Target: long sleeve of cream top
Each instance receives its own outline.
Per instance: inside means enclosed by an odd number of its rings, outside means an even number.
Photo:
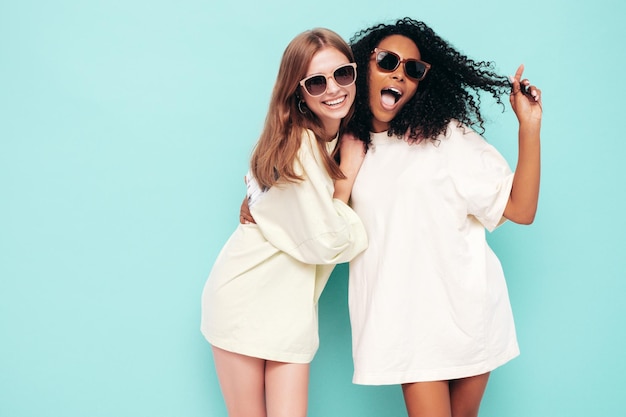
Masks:
[[[202,299],[202,333],[212,345],[229,351],[270,360],[306,364],[312,360],[319,345],[317,301],[336,263],[348,262],[367,247],[367,238],[363,224],[351,208],[341,201],[333,198],[334,187],[333,181],[324,168],[319,150],[312,132],[305,130],[295,166],[303,178],[302,182],[277,184],[259,196],[250,208],[257,224],[240,224],[219,254],[204,288]],[[327,144],[329,153],[336,145],[336,139]]]

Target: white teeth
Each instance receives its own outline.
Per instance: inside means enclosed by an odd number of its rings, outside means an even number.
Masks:
[[[387,89],[395,93],[400,96],[402,96],[402,92],[399,90],[395,88],[391,87]]]
[[[342,103],[345,101],[345,97],[341,97],[335,100],[330,101],[326,101],[323,103],[330,106],[334,106]]]

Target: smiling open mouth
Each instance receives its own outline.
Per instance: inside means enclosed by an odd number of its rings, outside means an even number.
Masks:
[[[326,101],[323,103],[331,107],[336,106],[341,104],[345,101],[346,97],[345,96],[332,100]]]

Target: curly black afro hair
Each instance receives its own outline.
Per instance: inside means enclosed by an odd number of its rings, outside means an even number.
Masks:
[[[354,113],[347,130],[369,145],[372,116],[368,96],[369,63],[373,50],[384,39],[391,35],[401,35],[411,39],[419,47],[421,59],[433,65],[425,78],[420,82],[416,93],[412,99],[406,103],[390,124],[388,135],[402,136],[407,132],[409,141],[419,141],[425,139],[434,139],[445,131],[450,121],[455,119],[484,133],[484,121],[480,113],[480,90],[488,93],[505,109],[501,97],[510,92],[510,85],[507,77],[497,74],[493,63],[489,62],[472,60],[455,49],[424,23],[405,17],[392,24],[380,24],[358,32],[349,40],[358,66],[357,91]]]

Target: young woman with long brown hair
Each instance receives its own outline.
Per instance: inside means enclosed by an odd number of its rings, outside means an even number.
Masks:
[[[368,246],[363,224],[347,204],[354,180],[364,156],[362,143],[356,139],[341,141],[341,164],[332,157],[342,125],[351,113],[355,95],[356,66],[349,46],[338,34],[326,29],[314,29],[298,35],[287,47],[283,55],[264,128],[252,156],[248,182],[248,204],[256,223],[240,224],[219,254],[204,289],[202,299],[202,332],[212,346],[217,374],[230,417],[302,417],[306,416],[309,366],[318,347],[317,301],[335,264],[349,261]]]

